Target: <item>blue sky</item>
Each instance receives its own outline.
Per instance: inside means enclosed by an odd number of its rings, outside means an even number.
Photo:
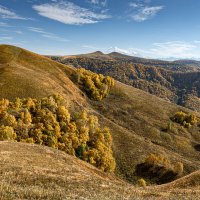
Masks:
[[[84,53],[100,50],[106,53],[113,51],[117,51],[132,55],[154,58],[191,58],[200,59],[200,0],[67,0],[0,0],[0,44],[11,44],[22,47],[41,54],[56,55],[68,55]]]

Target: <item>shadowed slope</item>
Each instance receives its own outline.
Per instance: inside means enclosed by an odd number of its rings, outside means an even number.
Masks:
[[[200,190],[200,171],[195,171],[197,172],[194,172],[188,175],[173,182],[162,186],[160,186],[160,188],[165,189],[169,188],[172,189],[187,189],[185,188],[196,190],[198,190],[196,189]]]

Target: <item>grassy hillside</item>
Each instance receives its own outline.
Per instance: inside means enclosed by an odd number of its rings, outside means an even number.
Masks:
[[[121,195],[119,191],[123,192],[124,188],[126,184],[122,181],[110,175],[103,173],[90,165],[82,161],[57,150],[41,146],[22,143],[10,142],[0,142],[0,163],[1,161],[0,170],[1,177],[0,184],[0,199],[77,199],[80,197],[90,199],[108,199],[113,195],[116,200]],[[118,192],[115,194],[109,194],[113,190]]]
[[[184,163],[185,173],[188,173],[199,169],[199,152],[194,147],[195,145],[200,143],[199,133],[200,129],[198,126],[194,126],[188,129],[184,128],[180,125],[171,121],[170,118],[178,111],[182,110],[186,112],[192,113],[192,111],[186,109],[175,105],[137,89],[120,83],[118,82],[108,98],[101,102],[91,102],[94,108],[101,114],[102,118],[106,120],[110,127],[113,134],[114,146],[114,152],[116,159],[118,169],[120,174],[130,181],[136,180],[135,179],[134,169],[137,164],[142,162],[150,153],[158,153],[167,157],[177,162],[179,161]],[[194,113],[198,116],[200,114]]]
[[[129,199],[167,199],[171,198],[176,199],[180,197],[187,198],[198,199],[200,193],[199,172],[190,175],[174,182],[161,186],[142,188],[132,186],[124,182],[112,175],[105,174],[88,164],[78,159],[56,150],[46,147],[36,145],[12,142],[0,142],[0,172],[1,176],[0,185],[0,199],[52,199],[56,200],[67,199],[86,199],[90,200],[107,199]],[[191,190],[195,188],[195,192]]]
[[[100,101],[90,99],[83,87],[84,80],[72,82],[74,74],[78,74],[75,68],[55,62],[47,58],[16,47],[1,45],[0,48],[1,55],[0,62],[1,77],[0,81],[1,87],[0,94],[0,98],[7,98],[12,100],[17,97],[24,98],[28,97],[39,98],[57,93],[63,96],[67,102],[66,105],[70,111],[74,113],[81,110],[85,110],[89,113],[98,117],[100,125],[109,127],[111,131],[113,139],[113,145],[112,145],[114,156],[116,160],[116,169],[115,173],[118,177],[137,185],[138,178],[144,178],[137,175],[134,168],[139,164],[143,163],[146,158],[151,153],[159,154],[164,156],[173,163],[182,162],[184,167],[182,176],[200,169],[199,153],[200,137],[200,130],[199,121],[188,129],[170,119],[178,112],[183,111],[189,114],[195,114],[199,120],[199,113],[176,105],[143,91],[116,81],[114,87],[110,88],[110,92],[105,98]],[[154,183],[150,178],[147,182],[149,186]],[[88,74],[93,76],[98,77],[91,73]],[[87,80],[91,79],[87,76]]]
[[[199,88],[200,82],[199,61],[176,61],[172,62],[146,59],[128,56],[120,54],[115,52],[110,54],[105,54],[98,52],[89,54],[84,55],[69,57],[50,57],[53,59],[65,64],[70,64],[78,68],[83,67],[94,72],[99,73],[110,76],[121,82],[143,90],[150,93],[162,98],[197,111],[200,111]],[[196,97],[196,103],[191,99],[192,95]]]
[[[80,91],[71,81],[66,74],[69,74],[73,72],[73,68],[66,67],[49,59],[44,57],[16,47],[5,45],[0,45],[0,86],[1,84],[0,97],[5,98],[12,100],[17,97],[21,98],[30,97],[39,98],[54,94],[56,92],[69,99],[74,99],[74,101],[82,103],[84,100]]]

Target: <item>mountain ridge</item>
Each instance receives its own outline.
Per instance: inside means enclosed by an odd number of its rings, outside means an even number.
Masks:
[[[93,55],[98,56],[98,55],[100,56],[104,55],[105,56],[122,57],[126,57],[130,59],[136,59],[159,62],[163,63],[176,64],[182,63],[183,64],[194,64],[194,63],[198,65],[198,66],[200,65],[200,61],[193,59],[181,59],[179,58],[172,61],[167,60],[163,59],[155,58],[147,58],[134,55],[130,55],[120,52],[116,51],[108,52],[110,53],[105,53],[102,51],[97,51],[93,52],[84,54],[71,55],[67,55],[59,56],[57,57],[77,57],[81,56],[86,57],[95,56]],[[50,55],[49,55],[50,57],[52,56]]]

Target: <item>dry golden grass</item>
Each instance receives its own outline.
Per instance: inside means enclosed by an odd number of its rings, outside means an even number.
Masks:
[[[165,156],[174,162],[182,162],[184,165],[184,173],[185,175],[194,171],[200,169],[199,152],[194,149],[193,142],[200,143],[200,140],[192,136],[194,133],[199,134],[200,128],[196,126],[190,129],[182,128],[179,124],[173,123],[173,128],[170,130],[164,131],[170,122],[170,117],[179,110],[184,110],[192,113],[192,111],[176,105],[134,88],[118,82],[108,98],[100,102],[90,102],[100,115],[99,117],[103,123],[110,127],[113,134],[113,144],[114,152],[117,163],[117,174],[130,181],[136,184],[137,178],[134,173],[135,167],[138,163],[142,163],[147,156],[151,153],[157,153]],[[195,114],[199,116],[196,112]]]
[[[96,200],[103,199],[116,200],[120,199],[124,200],[141,199],[175,199],[182,195],[186,196],[193,195],[193,199],[197,198],[200,193],[199,187],[200,185],[199,177],[200,173],[198,172],[186,177],[166,185],[153,187],[140,188],[129,185],[111,174],[105,174],[92,166],[76,158],[59,151],[47,147],[29,144],[13,142],[0,142],[0,173],[1,177],[0,182],[0,199],[4,200],[11,199],[13,200],[18,199],[51,199],[55,200],[72,199],[87,199]],[[196,191],[192,193],[192,186],[195,186]],[[196,182],[193,182],[195,178]]]
[[[65,66],[61,64],[55,62],[47,58],[16,47],[4,45],[0,45],[0,86],[1,88],[0,93],[0,97],[9,99],[13,100],[17,97],[21,98],[28,97],[39,98],[58,93],[67,99],[72,100],[81,104],[85,101],[82,97],[82,93],[71,81],[67,76],[74,71],[73,69]]]

